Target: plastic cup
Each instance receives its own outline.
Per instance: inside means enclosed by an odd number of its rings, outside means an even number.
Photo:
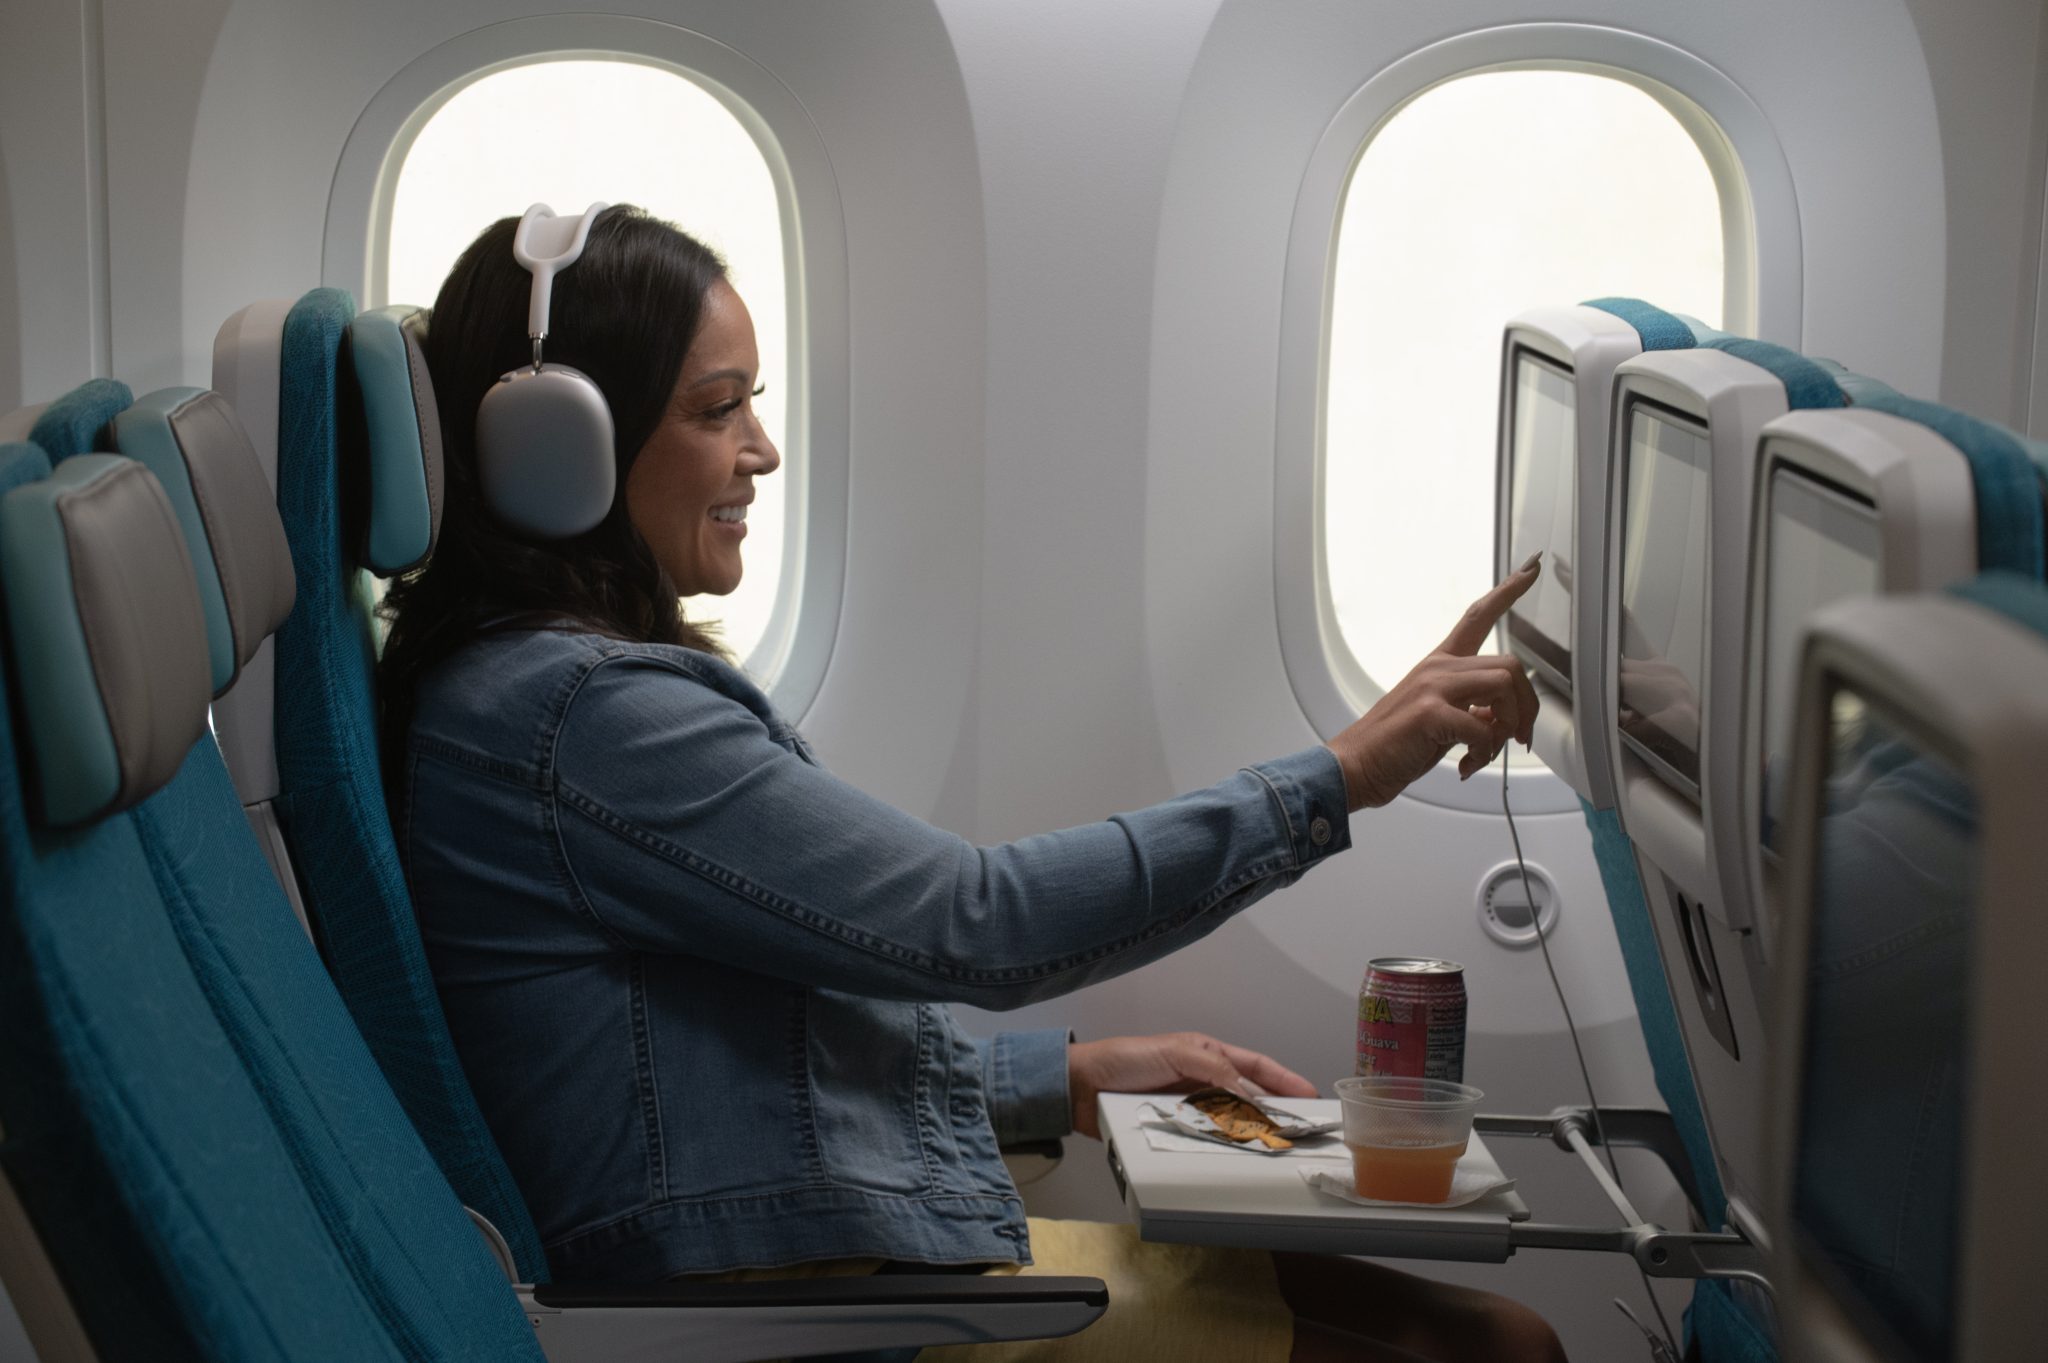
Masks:
[[[1343,1140],[1353,1157],[1355,1191],[1361,1196],[1385,1201],[1439,1203],[1449,1198],[1456,1163],[1468,1146],[1475,1111],[1484,1095],[1478,1088],[1448,1081],[1385,1075],[1370,1075],[1337,1080],[1334,1088],[1342,1104]]]

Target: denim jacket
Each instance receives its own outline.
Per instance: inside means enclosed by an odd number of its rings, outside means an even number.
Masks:
[[[979,1045],[958,1029],[945,1003],[1012,1008],[1130,970],[1191,942],[1350,842],[1342,778],[1333,755],[1319,746],[1146,810],[997,847],[978,848],[836,780],[743,673],[702,652],[540,629],[490,635],[448,659],[422,685],[400,783],[397,829],[425,940],[453,1037],[484,1114],[533,1213],[557,1279],[624,1281],[854,1255],[939,1263],[1030,1261],[1023,1209],[997,1143],[1067,1133],[1064,1032],[1010,1033]]]

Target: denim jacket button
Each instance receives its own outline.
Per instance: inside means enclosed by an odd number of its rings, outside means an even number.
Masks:
[[[1317,847],[1322,847],[1330,841],[1331,835],[1331,827],[1329,821],[1322,817],[1316,817],[1311,823],[1309,829],[1310,842]]]

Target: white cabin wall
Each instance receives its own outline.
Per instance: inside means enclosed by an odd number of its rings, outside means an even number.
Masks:
[[[105,183],[99,4],[74,1],[10,8],[0,48],[0,413],[47,398],[108,367]]]
[[[1949,239],[1942,381],[1938,400],[1996,422],[2025,429],[2036,358],[2035,309],[2043,240],[2044,155],[2048,155],[2043,98],[2048,86],[2048,9],[2040,0],[1977,0],[1962,6],[1950,0],[1906,0],[1925,52],[1941,123],[1947,229]],[[1882,213],[1873,216],[1872,230],[1882,230]]]

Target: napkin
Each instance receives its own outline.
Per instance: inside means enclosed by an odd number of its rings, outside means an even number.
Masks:
[[[1342,1172],[1303,1167],[1299,1172],[1304,1182],[1320,1193],[1362,1206],[1394,1207],[1449,1208],[1467,1205],[1495,1192],[1514,1189],[1515,1182],[1475,1159],[1461,1159],[1454,1172],[1450,1194],[1444,1201],[1429,1203],[1403,1202],[1367,1198],[1356,1193],[1352,1172],[1348,1168]]]

